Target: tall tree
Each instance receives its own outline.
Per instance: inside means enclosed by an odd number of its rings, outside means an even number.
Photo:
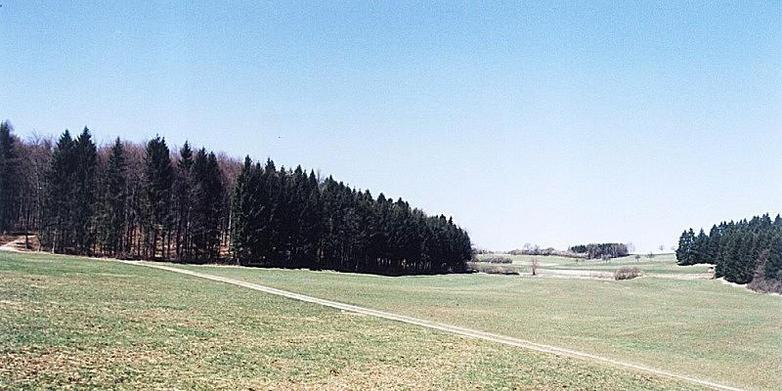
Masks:
[[[12,134],[13,128],[7,121],[0,122],[0,233],[8,231],[16,220],[19,200],[19,182],[18,178],[19,174],[18,159],[15,142],[14,138]]]
[[[104,186],[100,228],[102,249],[111,256],[125,251],[122,242],[126,228],[127,184],[127,175],[126,158],[124,148],[119,138],[117,138],[112,148],[108,159],[104,176]]]
[[[146,148],[145,165],[146,193],[150,214],[147,227],[148,255],[151,259],[157,257],[159,240],[163,242],[161,255],[166,258],[167,252],[165,240],[170,223],[171,201],[171,193],[173,178],[173,170],[169,150],[164,138],[157,136],[149,141]]]
[[[207,154],[203,148],[197,152],[193,164],[193,197],[191,201],[192,205],[192,224],[193,246],[196,251],[195,259],[203,261],[211,259],[216,259],[219,255],[220,234],[223,188],[219,166],[214,153]]]
[[[49,185],[45,202],[44,229],[41,236],[42,242],[54,252],[72,252],[71,234],[72,230],[72,224],[70,210],[70,198],[73,194],[74,176],[76,165],[75,144],[67,128],[59,139],[52,154],[51,165],[47,181]]]
[[[191,219],[192,178],[193,152],[188,142],[185,142],[179,153],[179,160],[177,164],[175,179],[173,200],[175,211],[176,228],[175,247],[175,254],[177,259],[186,259],[192,257],[191,244],[192,237],[190,229]]]
[[[86,126],[74,142],[75,164],[73,193],[70,198],[71,211],[72,215],[71,222],[74,235],[74,243],[79,253],[91,253],[95,235],[94,226],[96,186],[97,150],[88,128]]]

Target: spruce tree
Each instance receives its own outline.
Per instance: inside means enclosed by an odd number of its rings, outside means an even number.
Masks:
[[[763,270],[765,278],[782,282],[782,235],[778,234],[772,239],[770,246],[768,259]]]
[[[232,199],[232,216],[231,251],[232,257],[240,263],[245,262],[249,259],[250,254],[249,241],[249,221],[252,205],[251,191],[248,185],[253,168],[253,163],[249,156],[247,156],[241,171],[237,179]]]
[[[19,174],[18,159],[14,137],[11,133],[13,130],[12,126],[6,121],[0,123],[0,233],[3,233],[11,229],[16,219],[16,211],[18,210],[19,196],[19,182],[18,178]]]
[[[97,150],[88,128],[85,127],[74,143],[76,161],[74,175],[75,180],[70,202],[72,217],[71,222],[74,235],[74,243],[79,253],[84,254],[91,252],[95,237],[94,227],[96,191]]]
[[[100,228],[102,249],[112,256],[125,251],[122,242],[126,226],[127,181],[125,148],[118,137],[111,149],[107,163],[104,178],[104,189]]]
[[[722,236],[720,228],[714,224],[709,233],[708,238],[708,242],[706,252],[706,258],[704,261],[705,263],[716,264],[720,256],[720,248],[721,236]]]
[[[702,228],[699,232],[695,238],[693,244],[693,250],[691,256],[691,264],[706,263],[709,257],[708,253],[709,249],[709,239]]]
[[[174,218],[176,227],[175,240],[175,254],[177,259],[188,259],[191,255],[191,236],[190,227],[192,187],[192,176],[191,171],[193,164],[193,152],[188,142],[185,142],[180,151],[175,173],[173,201],[175,212]]]
[[[677,263],[682,266],[687,265],[693,265],[694,244],[695,245],[694,233],[692,229],[684,231],[680,237],[678,247],[676,253]]]
[[[49,185],[45,200],[44,217],[44,229],[41,236],[42,244],[54,252],[71,252],[71,239],[72,225],[70,209],[70,205],[74,184],[74,175],[76,167],[75,144],[67,128],[59,139],[52,154],[48,181]]]
[[[153,259],[157,257],[160,240],[165,242],[165,237],[170,223],[171,201],[171,194],[173,178],[173,170],[171,162],[169,149],[164,139],[158,136],[148,142],[146,148],[144,173],[146,192],[146,199],[149,210],[146,229],[147,233],[148,257]],[[162,246],[162,256],[166,256],[166,247]]]

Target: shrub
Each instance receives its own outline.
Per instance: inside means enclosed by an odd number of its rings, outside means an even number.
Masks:
[[[641,273],[640,269],[636,267],[630,267],[624,266],[626,267],[622,267],[615,271],[614,276],[614,280],[624,280],[633,279],[639,277]]]
[[[502,266],[495,264],[489,264],[478,262],[468,262],[467,265],[469,271],[476,272],[481,272],[489,274],[516,275],[520,274],[515,268],[506,266]]]
[[[481,258],[477,259],[477,262],[491,263],[496,264],[508,264],[512,263],[512,259],[508,258],[509,257],[495,256],[491,256],[493,257],[488,257],[480,259]]]

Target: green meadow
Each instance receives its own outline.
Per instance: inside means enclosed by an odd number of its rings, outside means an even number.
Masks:
[[[359,315],[278,297],[239,287],[143,267],[75,257],[0,253],[0,389],[319,389],[466,389],[695,390],[699,387],[643,373],[446,334],[410,325]],[[406,285],[410,287],[384,300],[367,296],[368,303],[388,303],[390,308],[402,308],[404,303],[390,304],[401,297],[422,295],[410,301],[412,313],[431,297],[421,286],[434,283],[431,290],[451,289],[459,279],[483,284],[478,276],[412,279],[408,280],[297,271],[273,271],[208,267],[197,269],[288,286],[298,280],[296,291],[326,292],[325,286],[343,280],[334,287],[339,293],[374,281],[392,292]],[[361,296],[360,290],[348,297]]]
[[[391,277],[299,270],[259,269],[218,266],[179,266],[187,269],[221,275],[314,296],[490,332],[556,346],[564,347],[747,389],[777,390],[782,381],[782,296],[755,293],[714,280],[689,280],[644,277],[625,281],[489,275],[485,274]],[[679,268],[670,261],[658,260],[654,270]],[[636,260],[621,259],[602,266],[611,267]]]

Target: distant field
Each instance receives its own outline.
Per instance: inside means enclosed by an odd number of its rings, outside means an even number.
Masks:
[[[628,281],[552,279],[517,276],[471,275],[384,277],[340,273],[210,266],[180,266],[188,269],[217,274],[320,297],[496,333],[553,345],[571,348],[748,389],[779,390],[782,378],[782,297],[754,293],[713,280],[677,280],[662,278],[642,278]],[[657,271],[672,267],[660,263]]]
[[[607,261],[599,260],[590,260],[556,256],[543,256],[496,254],[478,255],[479,259],[495,256],[507,257],[513,260],[512,267],[518,268],[519,272],[528,273],[532,259],[537,259],[540,263],[541,274],[545,275],[545,270],[579,270],[601,272],[612,272],[623,266],[630,266],[637,267],[643,272],[647,274],[709,274],[710,265],[677,266],[674,254],[667,254],[655,255],[652,259],[643,254],[637,261],[634,255],[611,259]]]
[[[173,273],[117,263],[59,256],[0,253],[0,389],[116,388],[121,389],[376,389],[492,389],[693,390],[701,388],[641,373],[459,337],[404,324],[357,315]],[[473,276],[457,276],[396,279],[333,273],[204,267],[200,269],[307,290],[417,312],[430,313],[434,318],[454,312],[453,306],[476,299],[475,288],[505,280]],[[457,296],[443,302],[442,313],[430,304],[449,290]],[[463,322],[476,312],[465,307]],[[377,293],[370,292],[371,284],[379,284]],[[492,291],[482,300],[494,302]]]

